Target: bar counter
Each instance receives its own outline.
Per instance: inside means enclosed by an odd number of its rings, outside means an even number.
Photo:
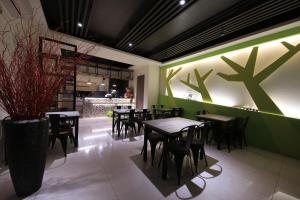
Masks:
[[[93,98],[87,97],[83,99],[82,112],[82,116],[85,117],[97,117],[106,115],[107,112],[112,110],[113,109],[117,107],[115,106],[120,106],[124,107],[131,106],[134,108],[134,104],[130,102],[130,99],[128,98]]]

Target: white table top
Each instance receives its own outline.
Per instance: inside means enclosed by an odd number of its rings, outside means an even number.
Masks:
[[[80,113],[77,111],[62,111],[60,112],[46,112],[46,116],[50,115],[51,114],[58,114],[65,115],[69,117],[80,117]]]
[[[202,122],[193,120],[180,117],[171,117],[173,118],[168,118],[152,120],[143,121],[144,124],[149,126],[155,130],[165,134],[171,135],[180,132],[181,129],[187,127],[187,126],[196,125],[200,126],[204,123]]]

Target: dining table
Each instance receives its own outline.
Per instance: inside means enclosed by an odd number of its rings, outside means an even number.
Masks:
[[[80,113],[77,111],[59,111],[55,112],[46,112],[46,117],[47,117],[52,114],[57,114],[61,115],[61,118],[67,120],[72,120],[73,122],[72,126],[75,128],[75,137],[74,135],[75,139],[74,144],[76,148],[79,146],[78,138],[79,126],[79,121]]]
[[[170,117],[172,118],[157,119],[153,120],[149,120],[143,121],[145,128],[144,134],[143,159],[145,163],[147,160],[147,146],[148,134],[152,131],[154,131],[165,136],[166,139],[165,139],[163,143],[162,172],[162,178],[165,179],[167,178],[167,152],[166,145],[167,147],[168,138],[174,137],[175,136],[184,128],[188,126],[195,125],[201,126],[204,122],[188,119],[180,117]]]
[[[236,117],[224,115],[217,114],[213,114],[207,113],[208,114],[204,114],[196,115],[196,119],[206,121],[213,122],[216,134],[218,135],[217,140],[217,147],[220,151],[221,143],[220,134],[225,131],[223,130],[227,128],[235,121]],[[229,134],[224,135],[226,136],[228,150],[230,151],[230,139]]]
[[[116,125],[117,127],[117,131],[118,137],[120,137],[121,129],[121,123],[120,125],[121,120],[127,119],[125,117],[128,115],[131,109],[128,109],[122,108],[120,109],[113,109],[112,112],[113,110],[112,121],[112,131],[114,134]],[[135,109],[135,114],[140,115],[143,113],[143,109]],[[147,111],[148,113],[151,111]]]

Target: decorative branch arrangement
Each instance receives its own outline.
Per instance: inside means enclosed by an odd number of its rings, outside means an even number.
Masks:
[[[34,16],[29,20],[20,22],[17,27],[11,24],[11,21],[7,23],[3,30],[0,31],[0,44],[1,48],[0,57],[0,105],[10,116],[12,120],[30,120],[44,117],[47,110],[54,97],[57,93],[60,87],[67,79],[74,70],[74,64],[83,59],[82,56],[63,57],[57,54],[61,49],[61,45],[53,42],[49,42],[43,45],[43,57],[47,58],[42,60],[39,51],[39,41],[40,37],[48,37],[58,40],[62,38],[55,38],[48,33],[42,30],[42,25],[38,24],[34,24]],[[10,40],[7,40],[7,34],[14,35],[14,40],[16,45],[11,45]],[[47,59],[55,57],[55,62],[51,59]]]
[[[190,73],[188,74],[187,79],[186,81],[182,80],[180,80],[182,83],[194,90],[201,94],[203,101],[208,102],[212,102],[212,100],[208,91],[204,83],[205,81],[212,72],[213,71],[212,69],[205,74],[205,75],[201,77],[197,69],[194,69],[194,71],[198,86],[197,84],[197,86],[190,83]]]
[[[254,76],[254,71],[256,64],[257,57],[258,51],[258,47],[254,47],[251,52],[245,67],[243,67],[235,62],[231,60],[226,57],[222,56],[221,59],[227,63],[233,70],[237,72],[237,74],[233,74],[227,75],[229,74],[218,73],[219,76],[228,81],[232,81],[243,82],[250,94],[252,98],[259,110],[267,112],[277,113],[278,114],[283,114],[280,110],[272,100],[266,93],[260,85],[260,83],[270,76],[274,72],[298,52],[300,51],[300,44],[295,46],[291,44],[286,42],[281,42],[288,50],[287,52],[260,72]]]
[[[180,68],[175,71],[172,69],[167,76],[168,77],[164,77],[166,78],[164,79],[167,91],[169,97],[173,97],[172,88],[171,90],[170,84],[170,80],[183,68]]]

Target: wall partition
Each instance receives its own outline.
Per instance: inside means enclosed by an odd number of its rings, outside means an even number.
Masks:
[[[247,129],[247,134],[251,144],[267,149],[300,158],[300,154],[296,146],[300,146],[300,97],[300,80],[299,76],[300,72],[300,26],[289,29],[229,46],[213,51],[184,59],[180,61],[162,66],[160,71],[161,75],[161,80],[160,103],[172,106],[180,106],[185,108],[189,112],[185,112],[187,117],[193,117],[196,111],[205,108],[214,112],[231,115],[240,116],[248,115],[253,116]],[[272,125],[272,121],[277,123],[277,125]],[[271,127],[276,127],[276,131]]]

